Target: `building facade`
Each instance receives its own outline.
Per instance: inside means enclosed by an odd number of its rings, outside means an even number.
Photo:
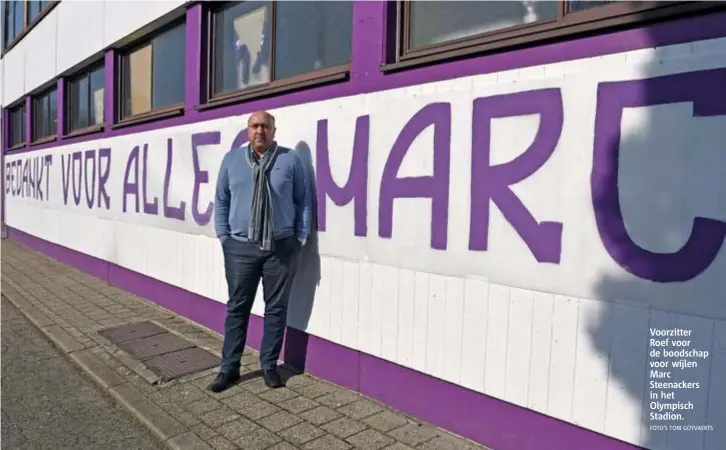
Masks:
[[[497,450],[720,449],[726,439],[726,75],[726,4],[703,2],[322,2],[66,1],[3,2],[3,51],[1,63],[3,222],[10,237],[220,332],[223,328],[226,294],[221,247],[214,233],[212,198],[222,155],[245,143],[247,117],[256,110],[267,109],[277,118],[277,141],[303,155],[316,198],[316,230],[305,247],[291,302],[284,360]],[[250,328],[250,346],[259,346],[263,305],[258,298]]]

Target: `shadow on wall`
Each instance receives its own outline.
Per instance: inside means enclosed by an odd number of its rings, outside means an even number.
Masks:
[[[313,203],[312,214],[311,232],[301,252],[299,264],[296,276],[294,280],[288,310],[288,327],[286,333],[283,358],[286,363],[300,370],[304,370],[306,361],[308,338],[306,332],[312,311],[315,294],[321,278],[321,262],[318,243],[317,216],[317,194],[314,169],[311,149],[306,142],[300,141],[295,148],[305,165],[311,198]]]
[[[591,184],[591,192],[598,231],[610,258],[625,270],[602,272],[595,288],[595,297],[605,303],[590,319],[580,307],[580,321],[585,320],[591,346],[608,362],[608,373],[599,400],[604,401],[609,415],[604,432],[640,437],[641,446],[650,449],[687,450],[722,450],[726,431],[726,382],[724,345],[726,310],[726,244],[726,153],[722,142],[726,142],[726,69],[704,70],[663,76],[672,62],[655,53],[651,61],[642,62],[639,77],[647,81],[619,81],[599,84]],[[682,357],[664,357],[662,349],[709,351],[709,358],[685,357],[698,366],[682,370],[672,366]],[[685,389],[651,388],[650,382],[680,382],[699,382],[700,388]],[[652,336],[651,329],[691,329],[690,337]],[[669,426],[701,425],[712,424],[713,431],[667,431]],[[684,420],[653,420],[649,414],[668,414],[681,414]],[[662,410],[677,402],[694,404],[692,409]],[[667,347],[650,347],[651,338],[662,341],[669,337]],[[623,404],[631,405],[620,410],[613,420],[611,409]],[[650,371],[669,372],[673,378],[661,378]],[[688,345],[674,346],[674,340],[689,340]],[[705,61],[694,57],[694,71]],[[683,59],[675,70],[683,70]]]

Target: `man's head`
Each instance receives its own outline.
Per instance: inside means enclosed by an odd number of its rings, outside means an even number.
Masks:
[[[248,121],[248,135],[251,148],[258,153],[264,152],[273,142],[275,134],[275,120],[272,115],[265,111],[259,111],[252,114]]]

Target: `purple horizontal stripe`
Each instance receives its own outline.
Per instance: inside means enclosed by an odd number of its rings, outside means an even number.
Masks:
[[[284,342],[283,360],[297,367],[304,367],[306,372],[353,390],[385,403],[403,412],[498,450],[630,450],[640,448],[517,406],[343,346],[289,327]],[[116,265],[41,239],[15,229],[10,229],[10,238],[60,261],[104,280],[110,284],[138,295],[219,333],[223,332],[225,309],[223,304]],[[259,350],[262,333],[262,318],[252,315],[250,322],[248,345]]]
[[[654,25],[590,37],[531,47],[524,49],[471,58],[444,64],[407,70],[398,73],[384,74],[379,69],[382,62],[385,15],[385,2],[357,1],[354,7],[354,29],[350,80],[330,85],[201,112],[191,110],[192,104],[200,97],[189,86],[185,87],[188,96],[186,108],[188,115],[69,139],[16,151],[18,153],[153,130],[244,114],[263,109],[274,109],[294,105],[462,77],[572,60],[659,46],[671,45],[726,36],[726,12],[717,12],[702,16],[659,23]],[[198,45],[187,45],[187,80],[199,80],[199,67],[195,62],[200,58]],[[189,13],[196,25],[198,8],[192,8]]]

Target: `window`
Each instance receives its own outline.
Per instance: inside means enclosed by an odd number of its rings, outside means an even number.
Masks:
[[[10,146],[11,148],[25,143],[26,139],[26,116],[25,101],[19,105],[9,110],[9,122]]]
[[[5,45],[9,45],[20,33],[24,27],[24,13],[23,6],[24,2],[19,0],[9,0],[4,5]]]
[[[568,11],[570,12],[581,11],[602,6],[616,2],[616,0],[570,0],[568,3]]]
[[[103,124],[104,118],[104,67],[102,65],[84,72],[68,81],[68,130],[71,133],[97,126]]]
[[[185,91],[185,24],[181,23],[168,28],[122,55],[121,62],[121,93],[120,102],[121,120],[127,119],[141,115],[146,116],[155,111],[162,111],[172,106],[183,104]]]
[[[506,1],[413,1],[399,1],[396,7],[398,14],[397,34],[398,44],[394,55],[389,55],[389,62],[394,63],[392,68],[397,68],[471,54],[485,50],[489,50],[550,39],[604,28],[662,18],[687,12],[719,7],[718,2],[646,1],[610,1],[606,0],[564,1],[529,0]]]
[[[27,1],[28,19],[28,23],[33,22],[40,14],[46,6],[51,2],[48,1],[31,0]]]
[[[33,142],[56,136],[57,126],[57,101],[56,88],[54,87],[32,99],[32,138]]]
[[[3,11],[4,45],[6,50],[13,44],[36,23],[58,2],[56,1],[45,1],[31,0],[27,1],[21,0],[10,0],[2,2]]]
[[[209,95],[212,99],[256,87],[255,91],[285,84],[289,85],[316,78],[315,73],[322,78],[336,72],[346,72],[351,56],[353,2],[338,1],[272,2],[245,1],[228,3],[212,12],[211,42],[210,85]]]

